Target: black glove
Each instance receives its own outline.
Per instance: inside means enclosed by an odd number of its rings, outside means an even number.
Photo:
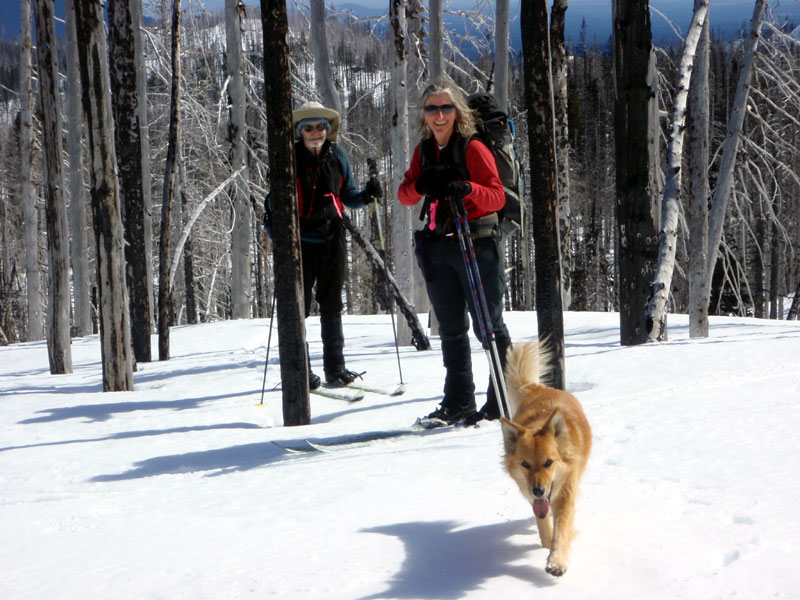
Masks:
[[[464,207],[464,199],[472,190],[471,185],[465,181],[453,181],[447,185],[447,195],[451,197],[456,211],[460,217],[466,215],[466,211]]]
[[[379,180],[375,177],[371,177],[367,182],[363,191],[363,195],[367,196],[368,198],[372,198],[379,199],[383,197],[383,192],[382,187]]]
[[[415,183],[415,189],[418,193],[429,197],[433,199],[443,198],[445,195],[445,187],[435,173],[431,172],[428,172],[418,179]]]
[[[436,230],[440,233],[447,233],[451,232],[451,225],[453,221],[452,206],[450,199],[441,198],[436,204],[434,218]]]

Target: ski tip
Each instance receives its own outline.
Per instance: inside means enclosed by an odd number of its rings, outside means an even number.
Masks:
[[[272,443],[279,448],[284,451],[290,454],[303,454],[318,451],[318,449],[310,446],[301,448],[282,444],[278,442],[273,440]]]
[[[313,442],[306,439],[305,442],[311,449],[318,452],[327,453],[331,452],[330,448],[325,445]]]
[[[352,402],[360,401],[361,400],[365,397],[365,393],[363,391],[359,390],[358,392],[354,393],[349,401]]]
[[[399,384],[395,389],[390,395],[392,396],[396,396],[404,394],[406,390],[404,384]]]

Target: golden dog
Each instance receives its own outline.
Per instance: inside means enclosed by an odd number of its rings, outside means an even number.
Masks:
[[[590,453],[592,439],[590,426],[578,401],[572,394],[540,384],[540,379],[552,357],[542,344],[526,343],[509,350],[505,374],[509,395],[512,420],[501,419],[505,451],[505,468],[518,485],[523,495],[532,505],[542,546],[549,549],[546,571],[556,577],[563,575],[567,568],[567,560],[574,532],[573,525],[575,504],[579,483]]]

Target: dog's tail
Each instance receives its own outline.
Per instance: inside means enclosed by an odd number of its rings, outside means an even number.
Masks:
[[[545,339],[537,343],[531,342],[516,345],[508,351],[506,368],[504,372],[510,401],[511,417],[515,415],[525,388],[540,385],[542,377],[547,373],[549,364],[553,357]]]

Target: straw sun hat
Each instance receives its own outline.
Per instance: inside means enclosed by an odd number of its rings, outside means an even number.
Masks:
[[[331,126],[331,130],[328,134],[327,139],[331,141],[335,141],[340,125],[340,116],[338,112],[332,109],[324,107],[321,103],[313,101],[305,103],[293,111],[293,128],[296,132],[298,123],[305,119],[327,119]]]

